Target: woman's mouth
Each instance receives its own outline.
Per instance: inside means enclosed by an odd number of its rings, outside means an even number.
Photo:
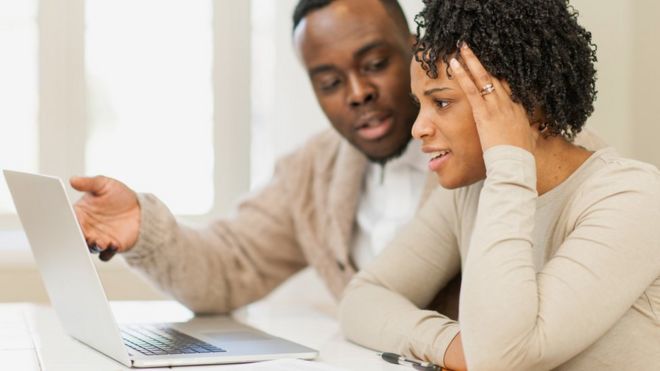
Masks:
[[[449,158],[452,152],[448,150],[441,150],[439,151],[429,152],[428,154],[431,158],[429,161],[428,166],[431,171],[436,172],[438,171]]]

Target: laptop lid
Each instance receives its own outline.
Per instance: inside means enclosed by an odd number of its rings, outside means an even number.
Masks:
[[[108,304],[107,298],[86,246],[85,240],[62,182],[59,178],[13,171],[3,170],[21,222],[26,234],[51,302],[67,333],[78,340],[128,366],[132,364],[121,338],[119,329]]]

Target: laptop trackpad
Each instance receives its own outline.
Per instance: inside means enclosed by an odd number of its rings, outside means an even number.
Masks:
[[[220,343],[237,342],[248,341],[265,340],[269,340],[274,337],[259,332],[241,331],[236,331],[234,332],[203,332],[204,337],[209,338],[216,342]]]

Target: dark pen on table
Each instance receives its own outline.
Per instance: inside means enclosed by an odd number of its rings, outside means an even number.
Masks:
[[[443,369],[441,367],[431,363],[427,362],[409,359],[395,353],[383,352],[378,354],[382,359],[388,362],[393,364],[406,365],[412,367],[417,370],[422,371],[440,371]]]

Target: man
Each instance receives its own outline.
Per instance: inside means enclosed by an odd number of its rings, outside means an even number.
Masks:
[[[101,258],[107,260],[118,250],[130,265],[142,271],[158,285],[195,312],[226,312],[259,299],[296,272],[309,265],[314,267],[334,296],[338,297],[356,270],[368,263],[386,244],[398,228],[412,217],[418,205],[435,183],[426,171],[426,160],[416,143],[411,142],[410,132],[417,110],[409,95],[410,84],[409,69],[413,41],[404,15],[396,0],[301,0],[295,9],[293,37],[296,50],[309,76],[318,101],[334,128],[311,139],[300,149],[279,161],[273,178],[267,186],[241,204],[234,218],[216,221],[203,229],[194,229],[178,224],[166,207],[152,195],[137,194],[118,181],[103,177],[71,179],[72,187],[87,194],[74,206],[88,244],[102,248]]]

